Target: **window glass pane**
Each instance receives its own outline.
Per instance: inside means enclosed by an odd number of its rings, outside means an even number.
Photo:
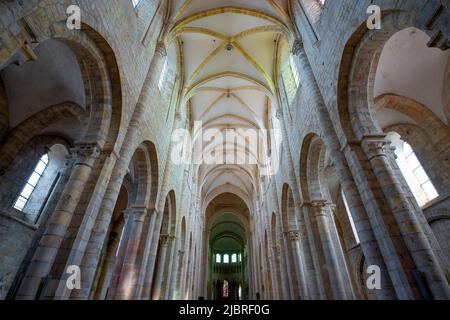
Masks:
[[[230,263],[229,256],[230,255],[226,254],[223,256],[223,263],[227,264]]]
[[[40,160],[46,165],[48,164],[48,159],[49,161],[48,156],[48,154],[46,154],[42,156]]]
[[[158,86],[159,90],[162,91],[164,85],[168,67],[168,61],[167,57],[166,57],[164,65],[159,79]]]
[[[290,65],[293,76],[297,87],[298,87],[300,82],[300,78],[295,62],[294,57],[291,53],[290,60]]]
[[[221,255],[220,254],[216,254],[216,263],[221,263]]]
[[[395,134],[389,134],[397,144],[400,147],[396,153],[397,155],[397,162],[402,173],[418,204],[422,207],[432,200],[439,196],[430,179],[410,145],[402,140],[399,136]]]
[[[436,190],[431,182],[432,181],[426,181],[428,182],[424,183],[422,187],[425,191],[430,201],[438,197],[439,196]]]
[[[21,196],[27,199],[29,198],[34,189],[32,185],[26,184],[21,194]]]
[[[35,186],[36,186],[41,176],[38,173],[34,172],[31,176],[28,181],[29,184],[34,187]]]
[[[13,207],[18,210],[22,211],[34,190],[47,166],[48,162],[48,154],[42,156],[35,168],[34,171],[28,179],[21,193],[18,197]]]
[[[413,151],[410,145],[406,143],[404,143],[403,146],[403,153],[406,157],[410,155],[412,152],[413,154]]]
[[[421,167],[421,165],[419,161],[415,155],[413,154],[411,154],[411,155],[407,157],[407,159],[409,166],[413,169],[417,169],[415,168]]]
[[[418,180],[420,184],[422,184],[429,180],[429,178],[427,174],[425,172],[423,168],[424,167],[419,167],[413,171]]]
[[[231,260],[232,263],[237,263],[237,254],[233,254]]]
[[[26,203],[26,199],[23,199],[25,198],[19,196],[19,197],[16,202],[14,206],[14,208],[21,211],[24,207]]]
[[[361,243],[360,242],[359,236],[358,236],[355,224],[353,218],[351,214],[350,208],[349,208],[347,200],[344,193],[342,189],[341,190],[342,200],[343,200],[347,215],[350,222],[354,237],[357,244]]]

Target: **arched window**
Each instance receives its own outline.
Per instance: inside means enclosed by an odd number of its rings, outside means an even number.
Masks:
[[[238,256],[238,262],[242,262],[242,256],[240,253]]]
[[[291,54],[290,57],[290,66],[295,83],[296,87],[298,88],[300,83],[300,77],[295,61],[295,59],[293,54]]]
[[[229,284],[227,280],[225,280],[223,286],[223,295],[222,293],[223,298],[228,298],[229,296]]]
[[[28,178],[27,182],[15,202],[13,207],[19,211],[23,211],[23,210],[31,196],[36,186],[40,180],[48,164],[49,159],[47,153],[40,158],[40,159],[33,172],[29,178]]]
[[[225,254],[223,257],[223,263],[226,264],[230,263],[230,258],[228,254]]]
[[[217,263],[221,263],[221,255],[220,254],[216,254],[215,258],[215,262]]]
[[[132,0],[133,6],[135,9],[137,7],[141,0]]]
[[[231,258],[231,262],[233,263],[237,263],[237,254],[232,254]]]
[[[398,133],[389,133],[388,138],[396,148],[395,153],[397,157],[396,161],[407,183],[420,206],[422,207],[439,196],[439,195],[412,148],[407,142],[403,141]]]
[[[347,200],[344,193],[342,189],[341,188],[341,192],[342,198],[345,208],[353,233],[356,243],[357,244],[361,243],[360,242],[359,236],[358,236],[355,224],[353,218],[351,214],[350,208],[349,208]]]

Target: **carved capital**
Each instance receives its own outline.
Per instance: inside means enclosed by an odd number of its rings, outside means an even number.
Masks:
[[[276,245],[272,247],[274,253],[276,257],[282,256],[281,255],[281,247],[277,245]]]
[[[100,155],[101,151],[100,147],[95,143],[88,143],[84,144],[78,144],[73,148],[70,150],[72,155],[75,156],[75,163],[78,165],[86,165],[92,167]]]
[[[373,159],[373,158],[382,156],[386,156],[386,152],[390,144],[386,139],[386,135],[383,134],[381,135],[365,136],[361,141],[361,146],[366,154],[369,160]]]
[[[283,119],[283,110],[280,108],[278,108],[276,112],[276,118],[280,120]]]
[[[160,245],[163,247],[167,247],[169,245],[171,237],[170,235],[160,235]]]
[[[292,54],[296,56],[300,55],[304,49],[303,41],[298,39],[294,41],[292,49]]]
[[[142,222],[144,221],[148,211],[146,207],[133,207],[124,211],[124,215],[128,218],[129,217],[133,219],[135,221]]]
[[[288,232],[288,235],[291,241],[295,242],[300,240],[300,231],[296,230],[292,230]]]
[[[164,42],[161,41],[157,43],[155,50],[155,54],[161,57],[166,57],[167,55],[166,47],[164,43]]]

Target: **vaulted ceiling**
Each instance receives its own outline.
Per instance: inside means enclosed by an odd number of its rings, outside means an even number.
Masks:
[[[214,128],[223,131],[241,129],[268,129],[269,120],[275,112],[276,96],[275,88],[279,54],[278,45],[289,33],[288,0],[173,0],[172,5],[172,26],[169,37],[173,41],[178,41],[182,50],[184,89],[183,91],[184,103],[190,107],[192,121],[202,121],[203,130]],[[227,185],[228,190],[237,190],[250,199],[258,180],[257,166],[253,164],[238,165],[228,163],[221,165],[200,165],[199,170],[199,177],[204,197]],[[252,153],[244,146],[237,146],[237,157],[249,156],[260,161],[261,154]],[[227,143],[220,151],[226,155],[235,152],[236,147]],[[217,146],[213,142],[209,145],[204,145],[204,150],[208,151]]]

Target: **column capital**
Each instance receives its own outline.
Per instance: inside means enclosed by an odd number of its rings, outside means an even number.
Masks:
[[[321,209],[329,205],[329,202],[327,200],[323,199],[315,199],[308,203],[305,203],[305,205],[307,205],[313,208],[317,208]]]
[[[287,234],[289,237],[291,241],[295,242],[300,240],[300,231],[298,230],[291,230],[287,232]]]
[[[278,108],[276,112],[276,118],[280,120],[283,119],[283,110],[280,108]]]
[[[279,257],[281,254],[281,247],[279,245],[276,245],[272,246],[273,251],[276,256]]]
[[[304,49],[304,45],[302,40],[300,39],[296,39],[293,44],[292,50],[292,54],[296,56],[298,56]]]
[[[386,134],[377,134],[373,135],[368,135],[364,136],[361,140],[361,146],[369,159],[370,160],[376,157],[383,156],[387,155],[386,154],[387,148],[389,147],[390,143],[386,138]]]
[[[164,43],[165,42],[159,41],[156,46],[155,50],[155,54],[156,54],[161,57],[166,57],[167,55],[166,47]]]
[[[81,144],[76,144],[76,146],[75,147],[70,149],[71,154],[76,157],[75,163],[79,165],[86,165],[92,167],[100,155],[101,151],[101,149],[98,145],[97,143],[79,143]]]
[[[123,212],[126,217],[131,217],[136,221],[141,221],[143,222],[148,212],[148,209],[145,207],[130,207],[132,208],[128,208]]]

